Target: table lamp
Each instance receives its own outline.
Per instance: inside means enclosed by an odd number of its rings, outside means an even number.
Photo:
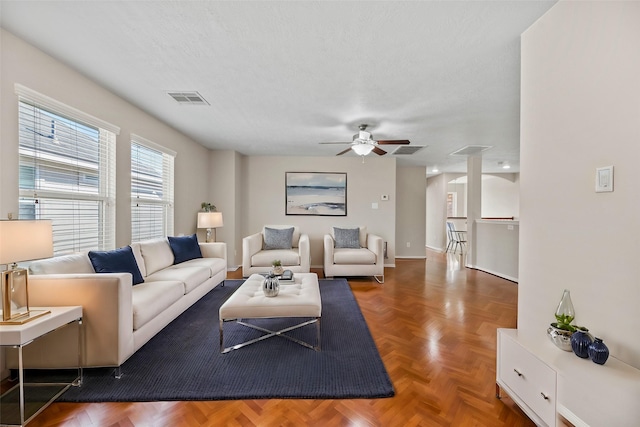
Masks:
[[[0,265],[7,265],[8,269],[1,272],[1,317],[0,324],[22,324],[50,312],[46,310],[30,310],[28,299],[28,269],[18,267],[17,262],[46,258],[53,256],[53,247],[52,224],[50,220],[0,220]]]
[[[215,228],[223,226],[223,218],[221,212],[198,212],[197,223],[197,228],[207,228],[206,241],[208,243],[216,240],[215,233]],[[211,240],[212,228],[214,231],[214,235],[213,240]]]

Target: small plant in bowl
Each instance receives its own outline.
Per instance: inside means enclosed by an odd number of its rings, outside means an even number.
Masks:
[[[272,262],[273,271],[276,275],[280,275],[283,273],[283,269],[282,264],[280,260],[275,260],[273,261]]]

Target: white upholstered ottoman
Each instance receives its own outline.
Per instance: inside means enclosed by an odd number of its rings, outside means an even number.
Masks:
[[[263,292],[262,285],[265,278],[259,274],[253,274],[239,287],[219,309],[220,329],[220,351],[225,353],[274,336],[280,336],[317,351],[320,350],[320,321],[322,309],[317,273],[294,273],[294,283],[281,283],[279,294],[275,297],[266,297]],[[234,320],[239,324],[267,333],[253,340],[225,348],[223,331],[225,322]],[[272,318],[281,318],[284,317],[311,318],[311,319],[278,331],[272,331],[243,321],[243,319]],[[316,323],[317,335],[317,345],[313,345],[285,334],[286,332]]]

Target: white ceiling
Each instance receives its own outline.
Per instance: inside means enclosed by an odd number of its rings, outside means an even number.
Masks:
[[[350,141],[360,123],[366,123],[376,139],[409,139],[412,145],[428,146],[411,156],[397,156],[399,165],[424,165],[429,175],[434,165],[442,172],[465,172],[466,158],[448,154],[467,145],[493,146],[483,154],[483,171],[502,172],[497,162],[509,162],[518,172],[519,146],[520,35],[556,2],[552,1],[96,1],[0,1],[0,15],[2,27],[76,69],[117,94],[212,149],[234,150],[247,155],[333,156],[348,146],[318,144],[322,141]],[[211,104],[207,106],[181,106],[166,94],[170,91],[197,91]]]

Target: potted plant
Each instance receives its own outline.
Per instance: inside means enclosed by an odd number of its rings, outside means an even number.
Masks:
[[[202,202],[201,204],[201,208],[203,212],[216,212],[217,210],[216,206],[208,202]]]
[[[283,269],[282,264],[280,260],[276,260],[272,261],[273,272],[277,275],[281,275],[282,274],[284,270]]]

